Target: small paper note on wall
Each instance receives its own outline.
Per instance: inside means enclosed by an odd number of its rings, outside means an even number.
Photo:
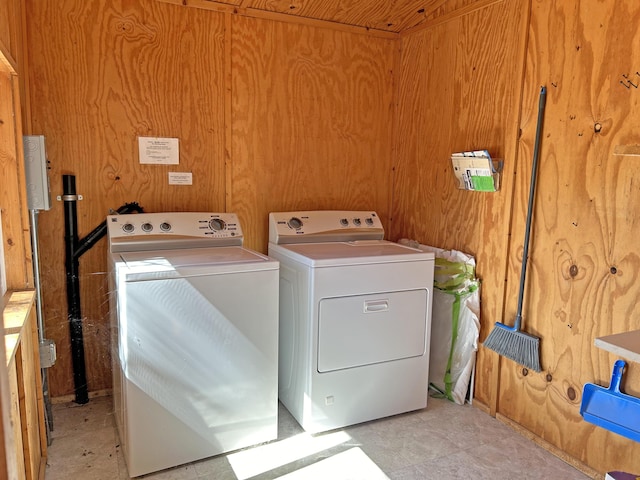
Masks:
[[[168,172],[168,181],[169,185],[192,185],[193,181],[192,172]]]
[[[139,164],[152,164],[175,165],[179,164],[179,140],[175,138],[147,137],[138,137],[139,147]]]

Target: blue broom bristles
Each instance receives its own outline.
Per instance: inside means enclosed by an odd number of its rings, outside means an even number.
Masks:
[[[509,358],[517,363],[537,372],[541,371],[539,356],[539,338],[498,322],[483,344],[485,347],[490,349],[505,357]]]

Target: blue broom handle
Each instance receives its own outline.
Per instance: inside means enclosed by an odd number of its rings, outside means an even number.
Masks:
[[[542,86],[540,91],[539,104],[534,150],[529,195],[524,242],[524,246],[522,262],[518,300],[517,309],[514,325],[514,330],[519,330],[522,318],[522,311],[525,283],[526,270],[528,258],[528,251],[533,211],[534,197],[538,165],[540,141],[541,141],[542,129],[546,99],[546,87]]]

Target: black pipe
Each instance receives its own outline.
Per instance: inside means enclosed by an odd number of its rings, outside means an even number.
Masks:
[[[74,256],[78,259],[88,250],[94,246],[107,232],[107,224],[106,220],[100,224],[91,232],[77,243],[77,248],[74,253]],[[128,214],[134,212],[143,213],[143,208],[139,206],[135,201],[131,203],[128,203],[118,208],[116,212],[119,214]]]
[[[65,207],[65,250],[66,258],[65,262],[67,287],[68,318],[70,330],[72,361],[75,391],[76,398],[75,402],[79,404],[85,404],[89,401],[86,374],[80,298],[79,273],[79,258],[107,233],[106,221],[102,223],[82,240],[78,240],[77,229],[77,211],[76,204],[78,197],[76,193],[75,176],[71,175],[63,175],[63,199]],[[118,213],[129,213],[133,211],[142,212],[143,210],[136,202],[124,205],[118,209]]]
[[[68,319],[69,323],[74,382],[76,399],[76,403],[85,405],[88,401],[88,391],[86,377],[82,323],[80,304],[80,293],[78,272],[79,268],[79,263],[75,253],[78,241],[77,230],[77,214],[76,203],[78,198],[76,193],[75,176],[71,175],[63,175],[63,198],[65,209],[65,248],[66,258],[65,262],[67,286]]]

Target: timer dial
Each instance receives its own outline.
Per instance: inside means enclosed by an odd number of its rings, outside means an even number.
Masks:
[[[299,218],[295,217],[291,217],[288,222],[288,226],[293,229],[298,230],[303,226],[303,223]]]
[[[223,220],[218,218],[213,218],[215,219],[210,220],[209,225],[212,231],[221,231],[225,229],[226,228],[226,224]]]

